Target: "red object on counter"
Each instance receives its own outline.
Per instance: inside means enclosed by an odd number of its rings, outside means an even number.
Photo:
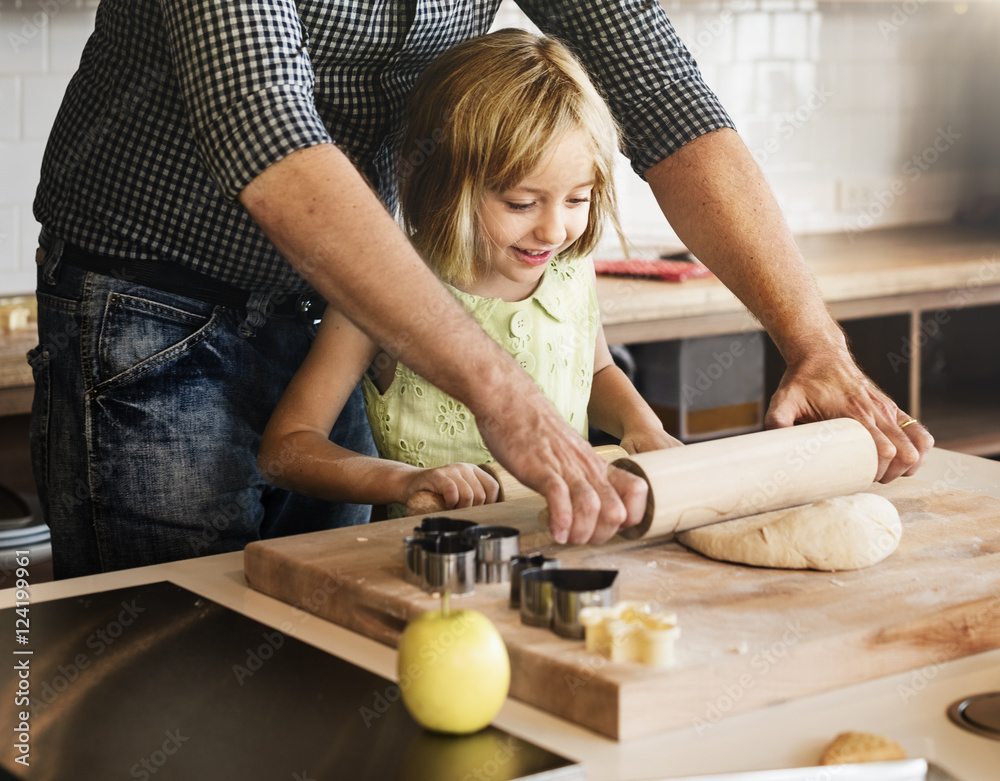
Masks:
[[[712,272],[701,263],[676,260],[646,259],[632,259],[628,260],[594,260],[594,266],[597,274],[638,278],[657,279],[668,281],[681,281],[688,279],[712,276]]]

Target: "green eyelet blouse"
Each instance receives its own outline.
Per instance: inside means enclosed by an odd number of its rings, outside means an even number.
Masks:
[[[587,410],[593,377],[594,350],[600,315],[588,259],[566,260],[557,258],[549,263],[538,287],[528,299],[515,302],[480,297],[446,286],[494,340],[504,347],[527,372],[571,426],[586,438],[588,429]],[[391,386],[381,395],[367,374],[362,381],[367,415],[380,456],[424,468],[459,462],[478,464],[494,460],[479,434],[474,417],[467,407],[399,362]]]

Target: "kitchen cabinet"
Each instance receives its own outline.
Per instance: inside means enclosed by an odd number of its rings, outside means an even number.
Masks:
[[[800,237],[797,242],[833,316],[842,324],[861,367],[903,407],[926,424],[942,448],[978,455],[1000,454],[1000,231],[945,225],[932,225]],[[602,317],[609,342],[627,344],[759,331],[759,326],[721,282],[711,277],[675,283],[602,276],[597,282]],[[784,366],[773,344],[768,345],[765,363],[767,395],[775,389]]]

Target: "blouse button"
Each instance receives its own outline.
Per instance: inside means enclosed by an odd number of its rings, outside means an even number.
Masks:
[[[531,373],[534,369],[536,364],[535,357],[531,352],[522,352],[515,355],[515,360],[526,372]]]
[[[521,311],[513,314],[510,320],[509,327],[511,334],[516,337],[522,337],[527,336],[531,329],[529,318],[526,312]]]

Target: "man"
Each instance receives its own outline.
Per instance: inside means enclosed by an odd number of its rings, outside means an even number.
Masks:
[[[264,0],[236,3],[169,0],[103,0],[96,25],[49,139],[35,210],[43,229],[39,271],[40,347],[30,356],[36,375],[32,456],[60,577],[241,548],[252,539],[365,520],[363,511],[323,506],[266,486],[253,460],[269,412],[308,346],[316,299],[327,299],[409,366],[469,406],[496,458],[548,500],[553,536],[562,542],[601,542],[642,515],[645,487],[628,474],[609,482],[603,462],[572,432],[508,355],[479,330],[423,264],[393,222],[393,145],[406,92],[423,66],[452,44],[489,30],[497,0],[370,2]],[[759,171],[658,6],[652,3],[525,0],[520,4],[540,28],[569,42],[601,85],[621,123],[634,169],[644,174],[679,237],[746,303],[774,338],[789,367],[767,416],[768,426],[850,414],[869,427],[879,450],[881,480],[913,471],[933,441],[859,372],[816,291]],[[364,449],[365,431],[355,398],[355,420],[331,436],[354,450]]]

